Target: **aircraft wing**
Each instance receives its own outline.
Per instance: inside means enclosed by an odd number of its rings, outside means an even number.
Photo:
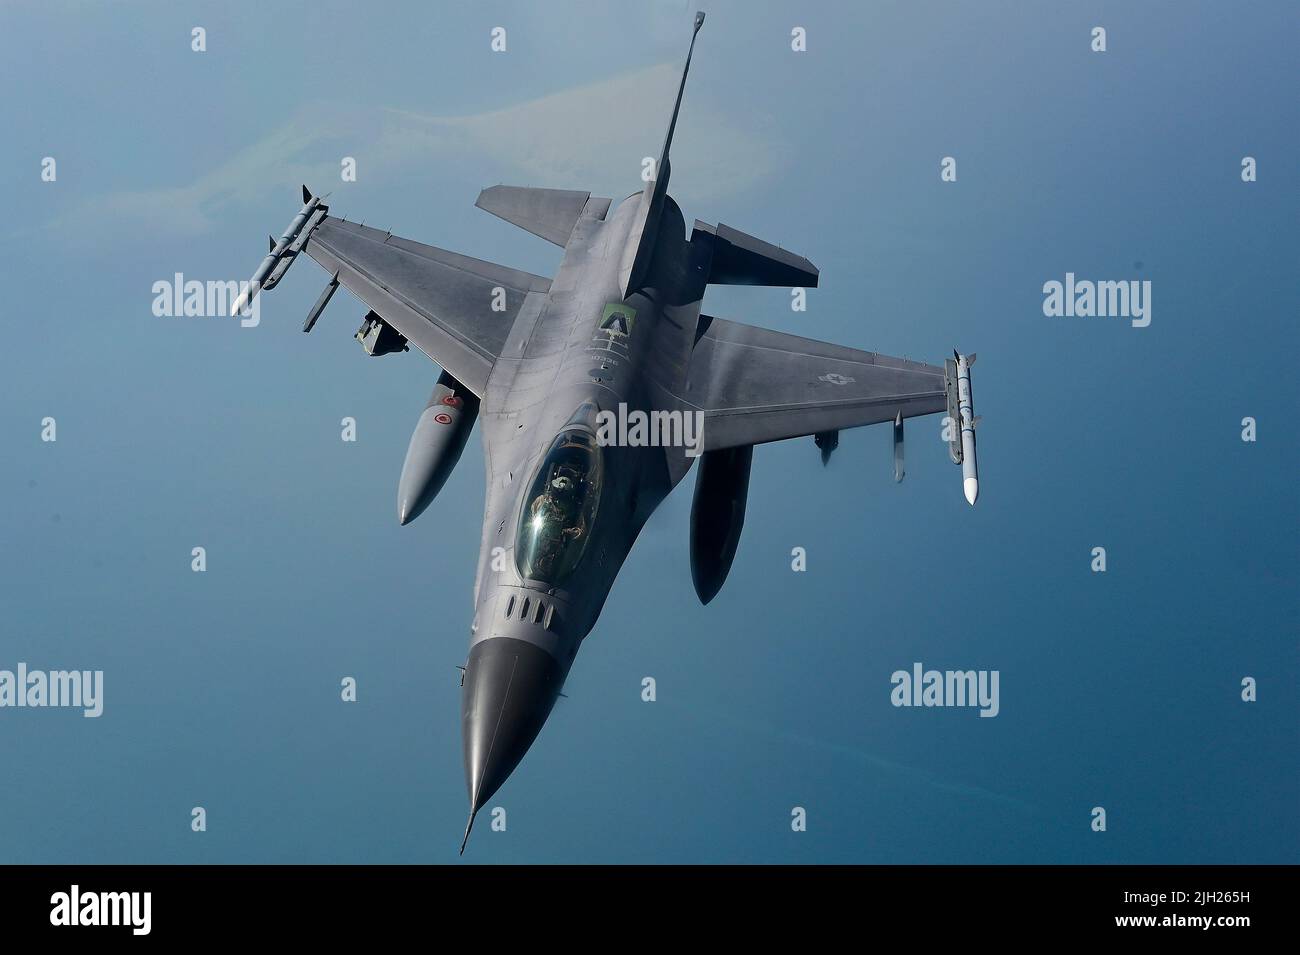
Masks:
[[[704,412],[703,447],[705,451],[767,442],[895,420],[900,411],[904,418],[947,411],[944,368],[845,347],[701,315],[701,330],[689,363],[684,401]]]
[[[530,294],[548,292],[551,282],[546,278],[402,238],[380,230],[325,215],[311,231],[303,250],[389,325],[481,398],[492,366],[504,346],[515,319]]]

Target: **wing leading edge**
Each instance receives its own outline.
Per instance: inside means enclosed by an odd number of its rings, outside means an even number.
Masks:
[[[701,315],[701,331],[691,358],[682,400],[704,412],[703,447],[706,451],[768,442],[890,421],[948,410],[943,367],[886,356]]]

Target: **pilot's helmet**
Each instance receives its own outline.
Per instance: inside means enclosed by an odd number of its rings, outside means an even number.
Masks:
[[[554,478],[551,483],[552,489],[560,493],[567,493],[573,489],[573,483],[572,479],[564,475],[559,475]]]

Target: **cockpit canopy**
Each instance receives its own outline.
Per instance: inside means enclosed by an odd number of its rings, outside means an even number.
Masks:
[[[522,578],[559,584],[571,574],[580,562],[591,534],[603,483],[603,465],[601,452],[594,435],[584,429],[569,429],[559,434],[546,454],[524,499],[516,548],[516,564]]]

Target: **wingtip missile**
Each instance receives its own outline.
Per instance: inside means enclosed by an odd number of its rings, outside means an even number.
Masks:
[[[975,355],[967,356],[956,353],[957,394],[960,432],[961,464],[963,475],[963,488],[965,499],[973,507],[978,499],[979,487],[975,432],[975,419],[973,413],[973,399],[969,368]]]
[[[324,206],[321,198],[312,196],[310,190],[303,185],[304,205],[294,217],[280,238],[269,237],[269,251],[249,282],[247,288],[239,295],[231,312],[232,316],[249,306],[260,291],[273,289],[285,273],[305,244],[310,234],[324,218],[328,207]]]

